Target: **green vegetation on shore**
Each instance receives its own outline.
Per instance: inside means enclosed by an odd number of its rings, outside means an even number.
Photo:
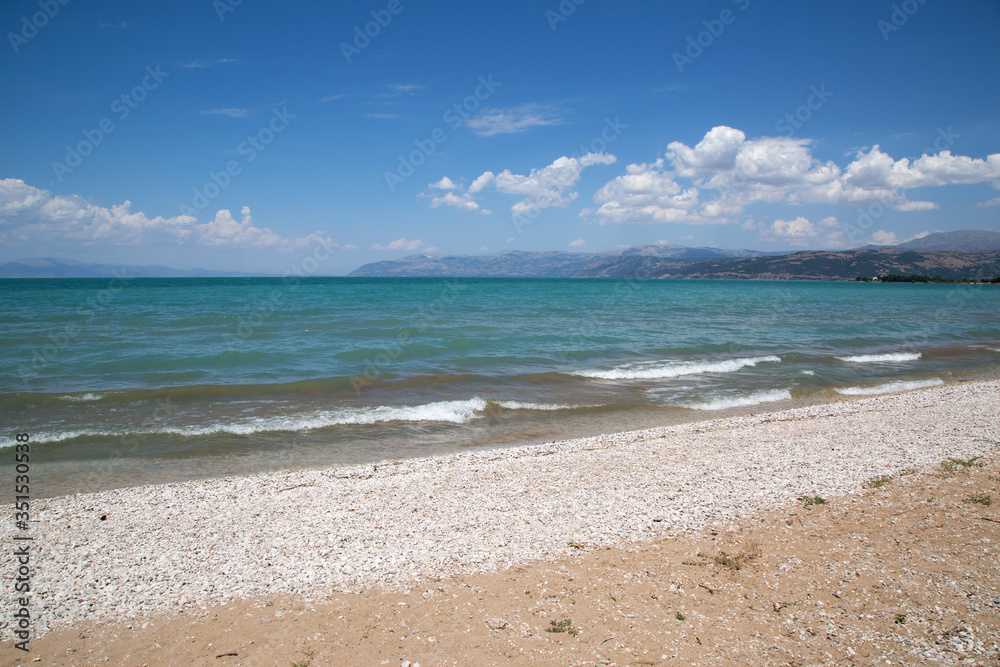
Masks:
[[[956,284],[975,284],[978,282],[989,284],[1000,284],[1000,275],[992,279],[983,278],[978,281],[973,278],[954,279],[944,278],[938,275],[930,277],[923,275],[902,275],[890,273],[886,275],[873,277],[867,276],[857,276],[854,281],[862,282],[905,283],[933,283]]]
[[[879,476],[866,480],[862,486],[866,489],[877,489],[887,485],[893,481],[894,477],[890,475],[879,475]]]

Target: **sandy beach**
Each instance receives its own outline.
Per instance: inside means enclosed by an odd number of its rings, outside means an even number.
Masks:
[[[891,663],[998,664],[997,452],[1000,445],[1000,380],[964,383],[788,410],[554,443],[326,470],[289,472],[134,488],[35,501],[31,654],[12,649],[10,615],[3,618],[2,664],[29,664],[42,654],[48,664],[214,664],[436,664],[669,664],[671,660],[742,664],[874,664],[885,652]],[[14,557],[8,548],[0,558],[5,578],[3,605],[12,610]],[[806,507],[802,497],[821,497],[828,503]],[[943,462],[977,458],[983,467]],[[13,527],[8,521],[2,535],[11,544]],[[992,495],[993,505],[965,500]]]

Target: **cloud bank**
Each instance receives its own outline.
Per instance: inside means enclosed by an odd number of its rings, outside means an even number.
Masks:
[[[429,185],[427,190],[420,196],[431,197],[430,207],[451,206],[463,211],[490,214],[489,210],[481,208],[476,197],[489,188],[501,193],[519,196],[519,200],[512,205],[510,210],[513,215],[523,215],[551,207],[566,207],[579,196],[573,189],[579,182],[583,170],[591,166],[601,164],[613,164],[618,159],[613,155],[602,153],[589,153],[579,157],[560,157],[546,167],[532,169],[527,175],[515,174],[508,170],[497,173],[486,171],[464,189],[447,176]]]
[[[235,219],[229,210],[219,210],[209,222],[200,222],[194,216],[150,217],[142,212],[132,212],[130,200],[109,208],[95,205],[76,195],[58,195],[32,186],[19,179],[0,179],[0,236],[5,244],[41,242],[56,243],[104,243],[120,246],[185,246],[290,249],[304,246],[313,242],[332,244],[332,240],[318,232],[299,238],[288,238],[253,223],[249,207],[242,207],[240,220]]]
[[[1000,153],[983,159],[954,155],[948,150],[914,159],[903,158],[896,160],[876,146],[858,151],[853,161],[843,168],[831,161],[821,162],[811,155],[811,139],[765,137],[749,140],[742,131],[724,126],[712,128],[694,148],[679,142],[670,142],[664,156],[651,163],[629,164],[625,174],[612,180],[594,194],[596,208],[583,211],[603,224],[630,222],[680,222],[696,224],[722,224],[735,222],[749,205],[760,203],[861,205],[881,201],[900,211],[919,211],[937,209],[935,202],[908,200],[907,191],[918,188],[987,183],[1000,190]]]
[[[890,157],[878,145],[858,150],[851,162],[842,167],[831,160],[823,162],[812,156],[812,139],[767,136],[749,140],[742,130],[719,125],[709,130],[694,147],[675,141],[668,144],[665,153],[652,162],[627,164],[625,172],[604,184],[593,195],[594,206],[579,213],[602,224],[643,223],[728,224],[743,222],[746,208],[759,203],[796,205],[817,204],[861,206],[877,202],[901,212],[937,210],[936,202],[910,199],[908,191],[923,188],[986,183],[1000,190],[1000,153],[978,158],[953,154],[948,150],[914,159]],[[553,207],[565,207],[577,197],[576,187],[583,169],[594,164],[613,164],[617,157],[603,153],[591,153],[578,157],[561,157],[546,167],[531,170],[528,175],[485,171],[466,188],[446,175],[420,195],[431,199],[430,207],[451,206],[465,212],[488,213],[480,203],[480,195],[488,189],[522,197],[511,208],[512,215],[524,215]],[[771,239],[798,240],[809,229],[819,237],[831,226],[827,219],[806,226],[793,214],[788,221],[776,220],[767,233]],[[983,207],[1000,205],[1000,197],[977,205]]]

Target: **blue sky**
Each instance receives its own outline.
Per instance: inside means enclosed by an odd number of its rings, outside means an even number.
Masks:
[[[265,3],[258,0],[180,0],[171,3],[11,0],[0,7],[4,43],[0,45],[0,262],[39,255],[90,261],[281,272],[323,247],[335,249],[316,271],[339,275],[363,263],[420,252],[477,253],[508,249],[601,251],[645,242],[767,249],[838,248],[896,242],[937,230],[1000,228],[1000,5],[993,0],[810,3],[751,0],[610,3],[599,0],[487,3],[381,0],[352,3]]]

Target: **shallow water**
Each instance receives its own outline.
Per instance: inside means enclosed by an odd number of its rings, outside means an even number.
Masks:
[[[784,407],[853,395],[868,395],[1000,374],[1000,288],[993,286],[754,281],[314,278],[293,282],[277,279],[0,280],[0,345],[0,413],[8,427],[0,445],[11,446],[15,431],[32,434],[33,495],[51,495],[119,486],[269,470],[370,462],[489,446],[513,445]]]

